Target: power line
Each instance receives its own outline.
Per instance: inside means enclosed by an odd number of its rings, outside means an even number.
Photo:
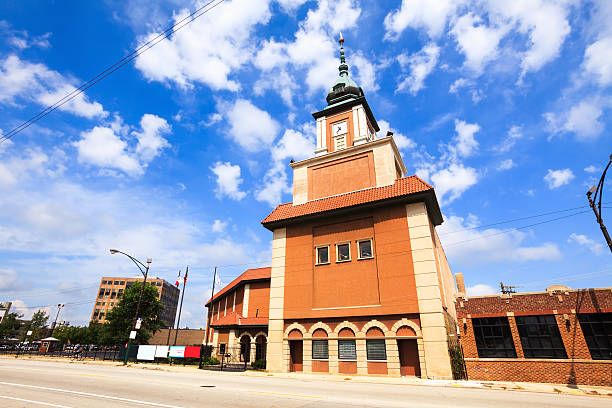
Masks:
[[[516,286],[523,287],[527,287],[557,282],[564,282],[583,279],[600,275],[606,275],[612,273],[612,269],[608,267],[608,268],[593,272],[586,273],[582,274],[574,274],[547,280],[526,282],[527,283],[520,283]]]
[[[132,61],[139,56],[160,42],[169,37],[195,20],[213,9],[226,0],[211,0],[190,14],[149,40],[109,67],[62,98],[10,131],[0,138],[0,144],[8,140],[38,121],[63,105],[67,103],[103,79]]]

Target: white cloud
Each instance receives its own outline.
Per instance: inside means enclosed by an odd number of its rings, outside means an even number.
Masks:
[[[314,139],[315,130],[312,124],[302,125],[301,131],[291,129],[287,129],[282,136],[271,149],[272,163],[271,167],[266,173],[264,177],[262,186],[255,192],[255,198],[259,201],[267,202],[271,207],[279,204],[282,200],[282,196],[291,192],[287,170],[288,166],[287,159],[293,159],[297,161],[311,156],[315,150]]]
[[[498,290],[494,288],[489,285],[483,284],[475,284],[477,285],[470,286],[466,288],[466,292],[467,296],[479,296],[494,295],[498,293]]]
[[[4,291],[12,289],[17,287],[18,278],[18,274],[15,270],[11,269],[0,269],[0,291]]]
[[[449,93],[456,94],[462,88],[471,85],[471,82],[469,81],[465,78],[459,78],[453,82],[449,88]]]
[[[126,140],[126,133],[129,128],[121,124],[121,119],[116,117],[115,122],[105,126],[97,126],[90,130],[81,132],[81,138],[72,144],[77,148],[79,162],[96,166],[106,169],[114,169],[119,170],[131,176],[141,176],[149,163],[160,154],[161,150],[171,145],[161,135],[172,131],[166,120],[155,115],[145,113],[140,122],[140,129],[132,132],[137,141],[137,146],[130,146]]]
[[[462,164],[454,164],[433,173],[430,178],[433,183],[438,197],[441,203],[448,204],[458,198],[468,189],[477,183],[478,179],[478,175],[475,169],[471,167],[467,167]]]
[[[234,104],[221,104],[219,107],[220,112],[226,119],[230,126],[228,136],[236,142],[241,147],[250,152],[256,152],[268,148],[275,138],[279,127],[278,123],[271,117],[269,113],[257,107],[247,100],[243,99],[237,99]]]
[[[586,73],[596,79],[601,87],[612,85],[612,35],[598,40],[588,46],[585,52],[583,66]]]
[[[215,219],[211,228],[213,232],[215,232],[219,233],[224,232],[228,225],[228,222],[225,222],[218,219]]]
[[[229,162],[221,163],[223,162],[216,162],[212,168],[211,166],[211,170],[217,177],[216,183],[217,182],[216,194],[219,199],[225,196],[238,201],[244,198],[248,194],[245,192],[240,190],[240,184],[244,181],[241,177],[241,168],[237,165],[233,165]]]
[[[458,0],[438,0],[434,1],[424,0],[403,0],[400,8],[392,11],[385,18],[384,23],[386,31],[385,35],[385,39],[397,40],[403,31],[408,27],[425,30],[430,38],[436,38],[440,36],[445,29],[447,21],[457,8],[462,2]]]
[[[39,148],[27,149],[19,154],[15,153],[5,157],[2,156],[5,152],[0,151],[0,189],[5,189],[9,187],[14,186],[37,177],[45,176],[54,178],[63,174],[66,168],[64,164],[65,156],[63,152],[57,148],[46,152]]]
[[[603,114],[603,111],[598,100],[586,99],[571,107],[568,112],[556,113],[548,112],[543,115],[548,122],[549,130],[554,133],[571,132],[575,134],[578,140],[585,141],[589,141],[598,137],[604,131],[604,124],[601,119]]]
[[[515,167],[516,165],[512,159],[508,159],[502,161],[497,168],[497,170],[502,171],[511,169]]]
[[[495,59],[498,55],[498,48],[500,41],[506,32],[506,27],[497,28],[487,27],[481,18],[471,13],[469,13],[460,17],[455,23],[450,33],[454,36],[458,44],[458,49],[466,56],[465,66],[477,74],[481,74],[487,63]]]
[[[544,177],[544,181],[548,184],[549,189],[555,189],[567,184],[569,184],[571,180],[575,177],[573,173],[570,169],[566,169],[554,170],[548,169],[547,173]]]
[[[405,54],[401,54],[398,56],[398,60],[403,69],[408,68],[410,69],[410,75],[402,80],[398,85],[397,91],[402,91],[406,89],[414,96],[417,92],[425,87],[424,83],[426,78],[433,70],[437,63],[439,57],[440,49],[435,43],[428,43],[420,51],[409,56]]]
[[[45,106],[52,105],[76,89],[74,85],[76,80],[68,78],[40,63],[32,63],[22,60],[17,55],[11,55],[0,61],[0,104],[14,105],[21,101],[32,101]],[[108,114],[100,103],[90,100],[86,93],[82,93],[57,109],[87,118],[104,117]]]
[[[233,0],[224,2],[211,12],[199,17],[197,21],[186,26],[180,32],[161,42],[151,49],[137,58],[136,66],[148,80],[166,82],[173,82],[182,87],[188,87],[197,82],[205,84],[215,90],[226,90],[237,91],[240,87],[240,83],[234,79],[234,73],[250,60],[255,52],[252,43],[252,34],[258,24],[265,24],[270,20],[269,0],[253,0],[246,2]],[[191,13],[187,8],[174,15],[175,23]],[[156,32],[140,39],[141,45],[156,36]]]
[[[518,140],[523,138],[522,126],[513,125],[508,131],[506,137],[498,146],[494,147],[494,150],[504,153],[512,149]]]
[[[592,165],[590,165],[585,168],[584,169],[585,172],[590,173],[596,173],[599,169],[596,167]]]
[[[603,253],[604,248],[603,244],[595,241],[582,234],[573,233],[569,235],[568,242],[571,243],[575,243],[579,245],[588,247],[591,252],[598,255]]]
[[[453,263],[464,266],[473,266],[479,264],[487,264],[501,261],[522,262],[542,260],[551,261],[561,259],[562,255],[558,248],[555,244],[548,242],[532,246],[525,245],[524,242],[530,235],[524,232],[514,230],[506,232],[495,228],[478,229],[479,218],[471,214],[466,218],[453,215],[445,218],[444,224],[436,228],[443,243],[446,254]]]
[[[477,124],[471,124],[461,120],[455,119],[455,129],[457,133],[456,137],[454,138],[455,144],[453,149],[459,156],[466,157],[472,156],[478,148],[479,145],[474,136],[476,132],[480,131],[480,126]]]
[[[383,136],[386,136],[387,132],[389,131],[393,132],[393,138],[398,148],[399,149],[405,151],[411,150],[417,147],[417,144],[413,140],[402,134],[395,129],[385,120],[378,120],[379,127]]]

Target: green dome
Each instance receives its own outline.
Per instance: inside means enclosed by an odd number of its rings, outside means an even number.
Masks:
[[[343,44],[344,40],[341,36],[340,41],[341,46],[340,49],[341,63],[339,67],[339,75],[334,84],[330,89],[327,95],[326,99],[328,103],[328,106],[350,99],[355,99],[364,95],[362,89],[357,85],[355,81],[350,78],[348,71],[348,66],[345,59]]]

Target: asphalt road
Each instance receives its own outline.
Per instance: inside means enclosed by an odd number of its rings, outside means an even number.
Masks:
[[[162,407],[166,408],[185,407],[314,407],[318,408],[337,407],[488,407],[502,408],[553,407],[584,407],[595,408],[612,406],[612,400],[608,397],[596,397],[478,389],[417,385],[381,384],[332,381],[308,377],[296,379],[271,376],[252,376],[201,371],[189,371],[171,372],[130,367],[95,365],[86,365],[75,363],[0,359],[0,407]]]

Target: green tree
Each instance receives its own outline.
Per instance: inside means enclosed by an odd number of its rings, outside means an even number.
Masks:
[[[30,342],[39,340],[46,336],[45,329],[47,325],[49,318],[44,310],[39,310],[33,314],[32,319],[24,324],[24,332],[22,336],[22,341],[27,338]],[[27,336],[27,331],[31,330],[32,332],[31,336]]]
[[[0,340],[5,340],[18,337],[17,336],[22,323],[19,319],[23,316],[16,313],[8,313],[4,318],[0,324]]]
[[[61,344],[71,343],[69,344],[89,344],[93,343],[91,339],[90,331],[88,327],[74,326],[61,326],[56,328],[53,332],[53,337],[57,338]]]
[[[133,326],[138,300],[142,286],[142,282],[136,282],[126,289],[121,298],[114,308],[109,311],[106,317],[108,322],[106,327],[107,331],[108,339],[112,344],[121,344],[126,343]],[[139,312],[139,316],[142,320],[141,328],[137,332],[137,336],[133,343],[137,344],[147,344],[152,335],[160,329],[163,323],[160,317],[164,307],[158,297],[158,292],[156,287],[147,283],[144,290]]]

